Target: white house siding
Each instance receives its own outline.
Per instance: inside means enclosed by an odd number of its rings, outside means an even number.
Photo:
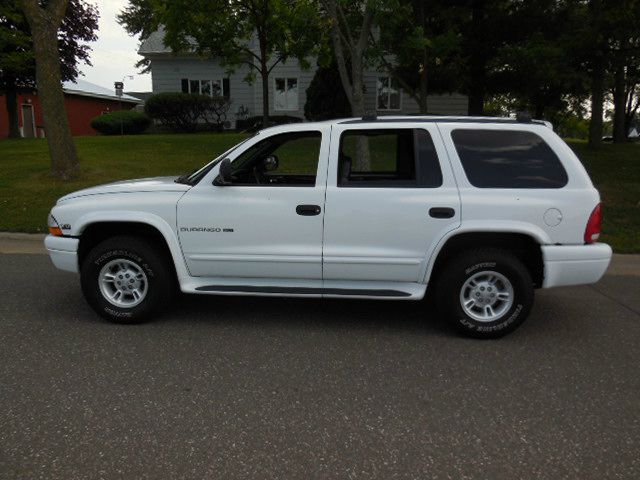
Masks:
[[[306,91],[310,84],[314,76],[316,69],[314,60],[309,61],[312,66],[307,70],[302,70],[296,60],[290,60],[289,62],[276,65],[270,74],[269,83],[269,109],[270,115],[285,115],[304,118],[304,106],[306,102]],[[276,78],[298,78],[298,108],[295,110],[275,110],[275,104],[274,87]],[[254,83],[254,102],[256,115],[262,115],[263,110],[262,105],[262,86],[261,79],[258,77]]]
[[[365,110],[368,112],[376,111],[378,115],[418,114],[419,110],[417,102],[404,91],[401,91],[400,110],[377,110],[377,80],[378,76],[385,76],[385,74],[372,71],[365,72]],[[451,93],[453,94],[429,95],[427,99],[427,108],[429,114],[434,114],[464,116],[468,114],[468,97],[458,93]]]
[[[243,80],[249,71],[249,67],[239,67],[231,74],[215,60],[183,57],[178,57],[171,55],[151,56],[152,88],[154,93],[173,92],[179,92],[183,89],[181,82],[183,78],[198,80],[211,80],[229,78],[230,97],[232,102],[228,117],[229,121],[234,121],[237,110],[242,106],[248,109],[251,115],[255,115],[255,97],[253,87]]]
[[[181,80],[185,78],[197,80],[208,80],[228,77],[230,82],[230,96],[232,103],[228,117],[231,122],[235,121],[236,113],[241,106],[247,108],[250,116],[262,115],[262,88],[260,76],[256,76],[251,85],[244,80],[249,72],[249,67],[239,67],[231,74],[214,59],[201,59],[194,57],[175,56],[171,54],[146,54],[151,61],[152,83],[154,93],[169,92],[178,92],[182,90]],[[270,74],[269,83],[269,105],[270,115],[286,115],[304,118],[304,106],[306,102],[306,91],[312,80],[316,70],[315,66],[303,71],[296,60],[277,65]],[[452,94],[434,95],[428,96],[428,111],[433,114],[454,115],[467,115],[467,97],[457,93]],[[276,78],[298,78],[298,108],[291,110],[276,110],[274,94]],[[377,101],[377,77],[384,74],[373,71],[365,73],[365,108],[367,112],[376,111]],[[392,114],[413,114],[418,113],[417,103],[403,91],[401,92],[401,110],[377,111],[379,115]],[[311,59],[310,64],[315,65],[315,61]]]

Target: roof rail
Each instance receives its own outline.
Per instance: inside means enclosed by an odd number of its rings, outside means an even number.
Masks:
[[[362,116],[362,120],[365,121],[375,121],[377,120],[377,116],[375,112],[367,112]]]
[[[518,111],[520,112],[516,112],[516,120],[521,123],[531,123],[532,119],[531,114],[527,111]]]

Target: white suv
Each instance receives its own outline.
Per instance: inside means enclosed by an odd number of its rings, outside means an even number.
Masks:
[[[601,220],[600,197],[575,153],[544,122],[470,117],[385,117],[377,119],[352,119],[288,125],[263,130],[190,175],[120,182],[79,191],[61,198],[51,212],[46,246],[56,267],[79,273],[86,301],[101,315],[116,322],[140,322],[162,309],[177,286],[185,293],[420,300],[430,286],[442,312],[465,333],[478,337],[496,337],[516,329],[530,313],[536,288],[595,283],[603,276],[613,253],[608,245],[597,243]]]

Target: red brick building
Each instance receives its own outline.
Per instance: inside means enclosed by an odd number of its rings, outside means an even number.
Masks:
[[[119,100],[114,91],[79,79],[75,82],[65,82],[63,86],[66,110],[72,134],[73,136],[94,135],[98,133],[90,127],[90,120],[101,114],[123,109],[131,109],[143,102],[136,98],[125,94]],[[20,131],[23,137],[44,137],[46,132],[39,100],[35,90],[19,92],[17,102]],[[5,96],[0,96],[0,138],[7,138],[9,133],[8,116]]]

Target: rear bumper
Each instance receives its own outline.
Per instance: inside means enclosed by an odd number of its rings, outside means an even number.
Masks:
[[[579,285],[596,283],[602,278],[610,262],[612,255],[612,250],[609,245],[602,243],[586,245],[577,245],[573,246],[567,245],[551,245],[541,246],[544,264],[544,279],[542,287],[547,288],[561,286]]]
[[[79,242],[78,238],[62,237],[47,235],[44,244],[53,263],[58,269],[71,272],[78,273],[78,258],[77,253]]]

